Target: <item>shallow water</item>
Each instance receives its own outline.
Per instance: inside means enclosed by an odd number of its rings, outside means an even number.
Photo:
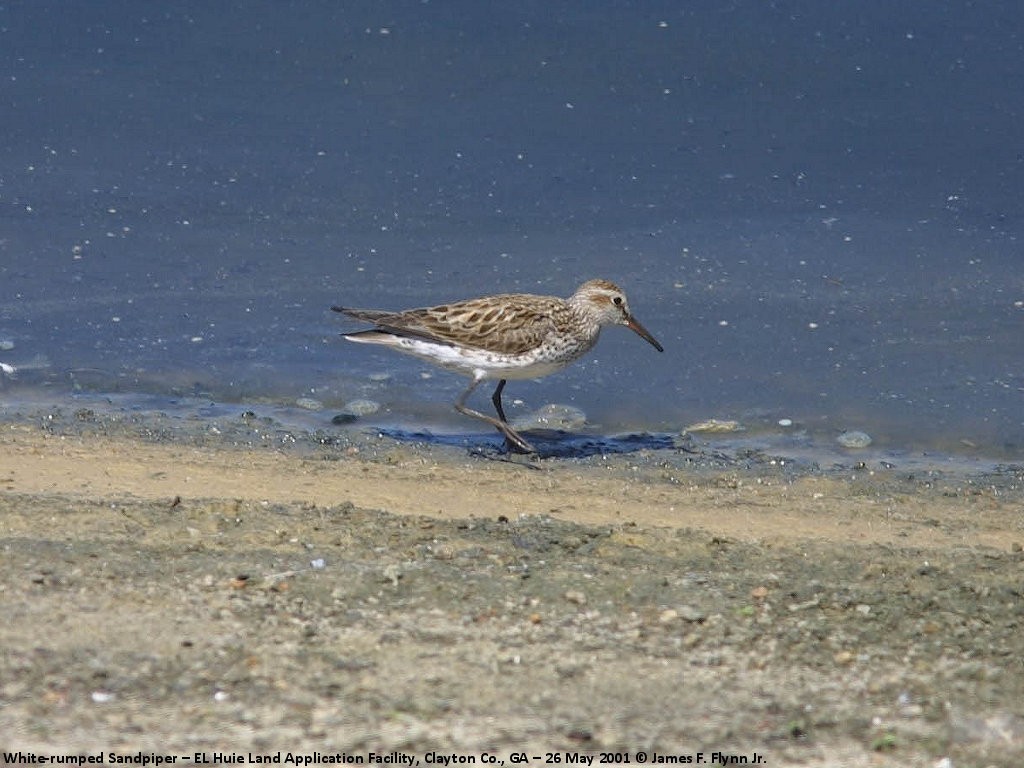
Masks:
[[[453,433],[476,428],[449,409],[465,382],[415,360],[343,343],[337,333],[359,327],[329,313],[330,303],[400,308],[508,290],[567,295],[583,280],[600,275],[622,284],[637,316],[667,348],[662,356],[627,331],[610,330],[586,361],[540,382],[512,382],[505,393],[513,418],[555,401],[585,410],[594,433],[671,433],[710,417],[738,420],[755,433],[790,418],[822,445],[847,428],[867,431],[882,450],[967,452],[1016,459],[1024,447],[1024,289],[1019,254],[1024,172],[1019,146],[1024,71],[1017,6],[929,5],[911,16],[880,2],[839,10],[808,1],[777,7],[751,1],[696,9],[674,3],[592,4],[572,14],[532,2],[508,8],[470,3],[305,3],[300,11],[282,4],[34,3],[0,9],[0,99],[6,119],[0,182],[0,362],[21,370],[0,374],[0,405],[117,393],[144,406],[151,394],[274,408],[308,396],[324,402],[323,420],[359,396],[384,405],[373,425]]]

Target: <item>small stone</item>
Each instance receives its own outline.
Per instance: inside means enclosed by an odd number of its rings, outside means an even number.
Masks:
[[[790,612],[797,612],[806,610],[816,608],[820,605],[820,596],[815,596],[815,597],[801,603],[789,604],[787,607]]]
[[[668,624],[676,621],[679,617],[678,611],[671,609],[666,609],[659,615],[659,623],[664,624]]]
[[[354,414],[357,416],[365,416],[377,413],[380,409],[380,404],[375,401],[367,399],[357,399],[346,403],[343,407],[343,412]]]
[[[728,433],[732,432],[743,431],[743,427],[738,421],[732,420],[709,419],[691,425],[684,428],[683,432],[716,433]]]
[[[12,340],[8,339],[0,339],[0,351],[9,351],[15,349],[15,344]]]
[[[834,655],[834,660],[837,665],[848,665],[854,660],[855,656],[852,652],[844,650],[839,652]]]
[[[853,430],[843,432],[837,436],[836,441],[843,447],[853,449],[866,448],[872,444],[872,438],[865,432]]]
[[[396,564],[388,564],[383,570],[382,575],[384,580],[390,582],[393,587],[397,587],[399,582],[403,575],[400,567]]]
[[[296,405],[301,408],[312,411],[318,411],[323,409],[323,404],[321,401],[308,397],[300,397],[295,402]]]
[[[698,608],[688,605],[684,605],[679,608],[678,611],[679,616],[684,620],[691,623],[699,623],[705,621],[706,617],[706,614]]]
[[[249,584],[250,576],[243,574],[235,577],[228,582],[230,588],[235,589],[243,589]]]
[[[587,603],[587,599],[584,593],[578,590],[568,590],[564,596],[567,601],[580,605],[584,605]]]
[[[331,423],[335,425],[344,425],[353,423],[358,420],[358,416],[355,414],[346,412],[342,412],[331,418]]]
[[[455,551],[453,547],[447,544],[438,545],[434,550],[434,557],[438,560],[452,560],[455,556]]]

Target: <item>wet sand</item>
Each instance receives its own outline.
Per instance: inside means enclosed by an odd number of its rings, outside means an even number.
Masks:
[[[287,756],[397,754],[426,763],[430,754],[527,756],[619,754],[636,764],[640,752],[710,763],[713,753],[773,765],[994,765],[1015,765],[1024,757],[1024,522],[1019,467],[973,477],[857,467],[795,469],[775,461],[735,461],[674,449],[605,457],[511,461],[372,436],[294,436],[272,425],[167,425],[156,419],[110,419],[89,412],[51,418],[19,418],[0,424],[0,582],[7,619],[0,630],[0,726],[5,749],[52,753],[176,754],[179,762],[224,751]]]

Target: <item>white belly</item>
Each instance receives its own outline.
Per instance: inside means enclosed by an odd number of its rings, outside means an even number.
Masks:
[[[351,341],[384,345],[452,371],[481,380],[486,379],[530,379],[542,377],[561,370],[585,353],[589,347],[573,349],[571,353],[558,356],[542,355],[532,352],[516,355],[509,355],[436,343],[420,339],[382,335],[372,337],[346,336]]]

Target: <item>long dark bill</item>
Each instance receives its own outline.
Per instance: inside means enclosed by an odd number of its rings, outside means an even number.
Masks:
[[[662,346],[634,317],[630,316],[626,320],[626,325],[653,346],[660,352],[665,352]]]
[[[647,342],[659,352],[664,352],[666,348],[657,343],[657,339],[650,335],[650,331],[640,325],[636,317],[630,315],[626,320],[626,327],[634,330],[640,338]]]

